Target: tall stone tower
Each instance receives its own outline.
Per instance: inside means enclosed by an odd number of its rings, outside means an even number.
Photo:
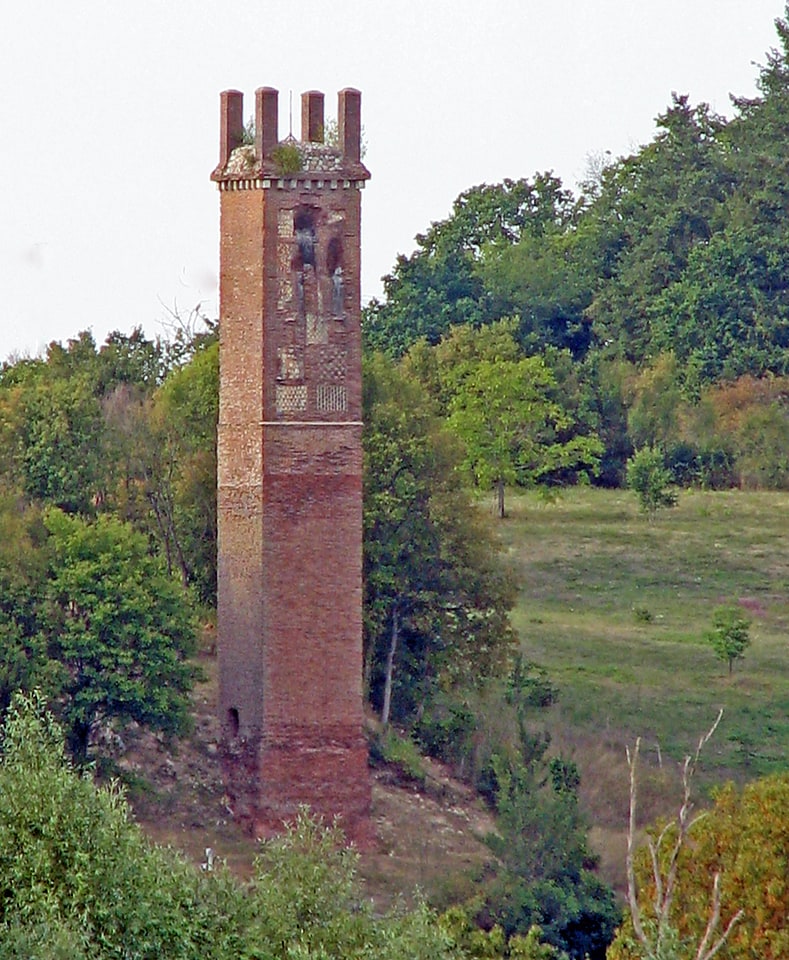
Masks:
[[[362,508],[360,280],[360,192],[370,174],[360,160],[360,93],[353,89],[340,90],[336,143],[324,143],[324,94],[312,91],[302,95],[301,140],[278,138],[278,91],[265,87],[256,91],[254,144],[244,144],[243,97],[237,90],[221,93],[220,163],[212,175],[220,191],[220,404],[218,446],[218,564],[219,702],[225,782],[235,815],[260,835],[276,830],[305,803],[324,816],[339,815],[351,838],[363,832],[371,796],[366,744],[362,730],[362,585],[361,580]]]

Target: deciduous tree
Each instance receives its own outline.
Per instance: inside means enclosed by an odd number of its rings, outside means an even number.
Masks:
[[[367,686],[388,721],[395,691],[400,699],[395,713],[402,718],[409,715],[439,681],[450,685],[465,680],[479,680],[499,671],[507,658],[513,637],[507,616],[513,600],[512,586],[498,558],[496,543],[469,500],[458,471],[459,453],[455,440],[443,429],[424,388],[380,354],[367,359],[364,370],[365,466],[364,516],[365,656]]]
[[[731,675],[735,661],[742,659],[751,642],[749,631],[750,621],[742,615],[741,608],[734,606],[718,607],[714,612],[712,629],[706,634],[707,642],[711,645],[717,657],[728,664],[728,670]]]
[[[672,488],[674,478],[672,473],[666,466],[663,452],[656,447],[646,446],[636,452],[627,462],[627,484],[637,495],[641,507],[652,519],[661,507],[670,507],[676,505],[677,497]]]
[[[448,427],[463,441],[466,453],[465,462],[478,487],[495,489],[498,517],[505,517],[504,485],[516,483],[529,488],[561,468],[582,471],[593,471],[603,447],[595,436],[569,435],[572,417],[551,394],[555,381],[552,371],[541,357],[535,356],[512,361],[498,362],[486,359],[468,363],[456,371],[457,388],[449,404]]]
[[[115,960],[132,957],[142,960],[284,960],[338,957],[348,960],[461,960],[465,954],[424,903],[375,916],[366,901],[356,879],[356,854],[345,845],[339,831],[319,824],[304,810],[283,836],[262,843],[252,879],[242,884],[223,869],[202,873],[172,851],[149,843],[135,825],[117,784],[100,789],[71,765],[64,752],[62,732],[38,695],[15,698],[5,723],[0,762],[0,955],[5,960]]]
[[[106,516],[91,523],[53,509],[46,514],[44,522],[50,535],[51,565],[46,587],[48,655],[62,667],[62,684],[56,695],[74,756],[80,761],[86,759],[91,734],[102,720],[132,721],[173,734],[181,733],[189,726],[188,695],[196,673],[188,658],[195,650],[195,628],[187,597],[157,557],[151,556],[147,540],[128,525]]]
[[[690,789],[691,779],[699,752],[684,763],[684,797],[676,820],[649,830],[650,848],[641,856],[635,855],[635,779],[631,780],[630,912],[608,954],[610,960],[669,960],[676,958],[743,960],[777,960],[789,955],[789,818],[789,775],[781,773],[748,784],[740,791],[731,784],[718,791],[711,809],[695,814]],[[631,777],[635,776],[636,751],[631,756]]]

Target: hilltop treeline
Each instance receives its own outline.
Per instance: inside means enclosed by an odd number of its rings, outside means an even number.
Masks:
[[[756,98],[732,97],[734,116],[728,120],[676,93],[658,120],[654,139],[629,157],[593,159],[577,196],[551,173],[469,189],[456,198],[451,215],[418,236],[414,254],[400,257],[385,282],[384,298],[366,308],[366,346],[400,359],[420,343],[439,345],[460,325],[478,329],[507,318],[522,356],[540,356],[553,371],[559,393],[572,404],[578,434],[595,434],[604,444],[598,470],[599,483],[621,484],[627,457],[642,445],[659,445],[681,483],[778,487],[789,485],[787,388],[789,369],[789,163],[785,148],[789,126],[789,24],[776,21],[779,44],[760,69]]]

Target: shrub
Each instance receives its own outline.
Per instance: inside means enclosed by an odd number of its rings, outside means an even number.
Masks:
[[[718,658],[728,663],[728,672],[732,674],[734,661],[742,658],[751,641],[749,633],[750,621],[743,616],[739,607],[733,606],[725,606],[715,609],[713,616],[713,627],[706,635],[707,640],[713,648]]]
[[[676,494],[670,488],[674,481],[671,471],[665,466],[663,455],[657,447],[642,447],[628,460],[626,474],[628,487],[636,493],[642,509],[653,517],[659,508],[675,506],[677,501]]]

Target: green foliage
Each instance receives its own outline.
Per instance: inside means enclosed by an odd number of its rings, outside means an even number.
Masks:
[[[295,143],[283,143],[276,146],[271,153],[271,158],[275,165],[277,172],[281,175],[285,176],[299,172],[302,168],[302,158],[297,144]]]
[[[546,942],[565,951],[574,960],[602,960],[619,918],[613,894],[593,873],[595,861],[587,846],[585,824],[578,808],[577,793],[578,777],[573,767],[555,757],[547,771],[548,785],[538,762],[498,758],[494,762],[496,777],[497,833],[488,838],[489,845],[502,862],[504,868],[486,889],[484,912],[497,922],[508,936],[517,933],[526,934],[536,924]]]
[[[146,461],[144,487],[146,498],[151,507],[169,569],[179,573],[183,583],[193,585],[201,601],[213,605],[216,599],[216,545],[217,541],[216,448],[219,390],[219,343],[213,342],[195,351],[189,362],[173,371],[155,394],[149,418],[150,430]]]
[[[364,315],[365,343],[397,357],[425,343],[435,346],[459,328],[478,330],[509,316],[520,349],[546,360],[560,384],[550,397],[574,417],[570,436],[589,438],[596,434],[604,444],[600,475],[604,484],[622,484],[625,462],[636,447],[661,446],[679,484],[718,488],[735,483],[780,489],[788,484],[786,396],[753,413],[752,429],[735,435],[696,429],[708,412],[696,408],[707,387],[747,376],[780,377],[789,373],[789,302],[785,294],[789,272],[789,245],[785,228],[789,166],[784,149],[789,98],[789,19],[776,20],[779,43],[759,72],[757,98],[734,98],[736,114],[730,121],[678,94],[658,118],[654,139],[633,153],[604,164],[585,185],[578,200],[551,175],[470,188],[457,198],[450,216],[417,237],[417,250],[409,257],[400,257],[385,284],[385,301],[372,303]],[[560,377],[550,351],[568,352],[579,384],[572,409],[561,390],[573,379]],[[435,392],[423,381],[446,411],[446,383]],[[630,365],[630,391],[622,371]],[[437,375],[436,364],[421,373]]]
[[[480,185],[463,192],[455,201],[450,218],[435,223],[423,234],[417,236],[418,249],[410,257],[400,256],[392,273],[384,278],[385,302],[375,301],[366,309],[363,322],[363,334],[368,347],[398,358],[413,344],[423,338],[433,345],[453,326],[467,324],[475,327],[511,314],[510,303],[505,299],[492,296],[479,269],[483,252],[488,245],[507,246],[525,235],[540,236],[554,224],[568,221],[573,215],[574,204],[570,194],[553,175],[546,173],[535,176],[534,180],[507,180],[495,185]]]
[[[30,496],[70,511],[90,512],[103,487],[100,469],[103,463],[104,441],[99,403],[89,382],[81,377],[59,380],[41,380],[25,392],[21,406],[22,424],[20,443],[24,491]]]
[[[14,691],[40,685],[57,709],[68,730],[70,745],[77,759],[85,760],[91,735],[101,723],[133,721],[176,735],[188,728],[188,696],[196,671],[187,661],[195,647],[195,632],[188,598],[149,551],[147,540],[128,525],[107,516],[89,522],[51,507],[42,517],[34,510],[24,511],[11,501],[0,513],[0,525],[14,537],[0,543],[0,584],[5,588],[0,607],[0,635],[5,639],[0,652],[0,706],[6,708]]]
[[[565,441],[560,436],[570,423],[569,417],[559,404],[548,398],[548,391],[555,381],[541,357],[528,357],[518,361],[500,362],[481,360],[467,372],[451,401],[448,425],[463,441],[466,449],[466,464],[479,487],[495,487],[499,492],[499,516],[504,517],[503,489],[505,484],[534,485],[541,478],[561,468],[593,469],[601,449],[595,438],[577,436]]]
[[[24,510],[18,497],[6,492],[0,499],[0,717],[4,716],[14,692],[20,689],[31,689],[37,685],[47,688],[57,683],[60,672],[47,658],[47,640],[42,621],[45,614],[43,587],[46,581],[48,566],[47,551],[41,547],[46,535],[38,510]]]
[[[670,353],[663,353],[637,374],[630,386],[632,397],[628,412],[628,431],[633,444],[638,448],[645,446],[667,448],[676,441],[679,434],[679,421],[683,400],[680,372],[675,356]]]
[[[574,358],[580,359],[587,353],[591,338],[591,326],[585,314],[591,302],[595,281],[584,246],[582,233],[570,228],[572,221],[563,218],[560,222],[548,224],[540,234],[524,233],[516,243],[490,243],[485,247],[478,271],[488,289],[495,292],[496,300],[507,305],[508,311],[518,318],[517,340],[527,352],[539,352],[548,347],[568,349]]]
[[[729,675],[733,670],[734,661],[744,658],[745,652],[751,643],[749,631],[750,621],[742,615],[741,609],[736,606],[724,606],[716,609],[713,614],[713,627],[706,635],[706,640],[712,647],[718,659],[728,663]]]
[[[66,697],[61,710],[75,757],[85,759],[91,733],[100,722],[116,718],[124,722],[132,721],[173,734],[184,732],[189,723],[188,696],[196,671],[186,660],[195,650],[195,629],[187,598],[156,557],[151,556],[145,538],[117,520],[105,516],[90,524],[53,509],[44,518],[51,537],[52,565],[47,588],[50,656],[62,666],[65,676],[58,695]]]
[[[652,355],[659,331],[654,315],[656,298],[671,284],[679,280],[694,249],[708,241],[724,219],[724,203],[732,188],[726,150],[719,137],[726,124],[704,104],[693,107],[685,96],[674,96],[671,106],[657,120],[658,131],[653,141],[631,157],[621,159],[603,171],[599,192],[584,215],[585,228],[593,239],[604,282],[598,284],[589,312],[593,320],[595,336],[612,354],[641,363]],[[657,347],[669,349],[670,340]]]
[[[424,764],[417,745],[411,737],[400,733],[391,726],[387,726],[383,731],[373,738],[370,744],[370,757],[372,761],[381,762],[397,768],[401,776],[423,786],[425,782]]]
[[[404,721],[423,708],[437,690],[481,681],[500,672],[508,657],[513,637],[507,615],[513,599],[512,583],[501,563],[489,528],[472,504],[461,482],[457,446],[440,424],[429,399],[418,383],[380,354],[367,359],[364,370],[364,571],[365,677],[375,705],[384,705],[387,677],[391,685],[393,718]]]
[[[39,695],[16,698],[7,716],[0,766],[0,958],[55,960],[68,957],[89,960],[157,960],[293,960],[298,957],[398,960],[449,960],[463,955],[424,904],[375,917],[359,889],[355,871],[356,857],[336,828],[324,828],[303,810],[288,832],[262,844],[251,883],[243,885],[222,871],[202,875],[171,852],[148,844],[130,818],[128,808],[117,787],[97,789],[88,777],[78,774],[65,757],[62,733]]]
[[[676,506],[677,498],[671,487],[673,483],[673,474],[665,467],[663,454],[657,447],[642,447],[627,461],[627,484],[636,494],[643,511],[654,517],[659,508]]]
[[[462,441],[465,453],[464,465],[477,487],[496,489],[499,517],[504,515],[504,484],[531,486],[558,476],[575,477],[594,471],[603,447],[587,423],[577,423],[570,405],[564,402],[572,392],[566,371],[562,390],[558,388],[556,375],[543,356],[524,357],[514,337],[515,321],[503,320],[477,330],[467,326],[456,327],[433,349],[422,343],[415,345],[405,359],[406,369],[419,379],[446,417],[447,427]],[[567,358],[556,352],[550,357],[559,368]]]
[[[183,921],[186,904],[194,898],[190,869],[170,855],[148,847],[136,827],[131,824],[125,803],[115,787],[97,792],[90,780],[77,774],[64,757],[62,734],[51,715],[44,711],[41,697],[34,694],[29,698],[17,697],[5,722],[0,783],[0,938],[20,951],[26,942],[48,960],[43,937],[50,930],[54,937],[52,957],[74,945],[76,956],[106,958],[167,956],[175,959],[195,955],[193,933]]]
[[[482,930],[473,920],[473,915],[479,904],[473,901],[467,904],[454,906],[439,916],[439,925],[450,937],[454,944],[462,949],[464,956],[474,960],[494,960],[499,957],[514,960],[567,960],[567,954],[542,941],[542,932],[537,925],[532,926],[525,935],[517,935],[507,938],[500,926],[495,925],[489,930]]]
[[[215,327],[196,308],[185,320],[174,313],[170,342],[147,340],[138,328],[128,336],[114,332],[98,350],[89,332],[63,345],[51,343],[45,359],[6,366],[0,374],[0,473],[5,484],[17,486],[32,500],[86,516],[109,513],[130,521],[161,548],[170,569],[179,573],[184,583],[194,584],[204,602],[215,598],[215,443],[218,396],[218,347]]]

